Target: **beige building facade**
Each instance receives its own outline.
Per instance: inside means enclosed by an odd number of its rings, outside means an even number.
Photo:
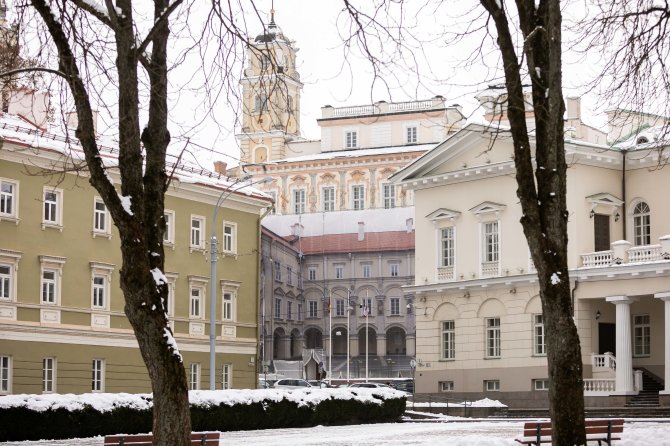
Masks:
[[[73,163],[82,162],[81,153],[76,144],[68,145],[60,134],[37,129],[18,117],[2,113],[0,170],[0,394],[32,393],[150,392],[150,383],[132,331],[124,313],[124,299],[118,283],[121,263],[118,233],[103,202],[89,184],[85,172],[73,170]],[[206,388],[209,381],[210,279],[209,243],[214,207],[218,197],[234,184],[228,177],[176,165],[175,175],[166,194],[165,211],[168,227],[165,238],[166,276],[169,282],[168,317],[181,353],[191,389]],[[257,312],[260,214],[271,203],[268,197],[253,189],[244,192],[230,194],[221,207],[215,230],[222,252],[218,262],[216,333],[216,387],[255,388],[258,329]],[[118,185],[114,148],[102,148],[109,163],[108,176]]]
[[[546,405],[548,384],[543,318],[536,276],[520,223],[521,208],[517,198],[512,141],[508,131],[471,123],[392,177],[395,183],[414,194],[416,214],[416,281],[407,290],[416,294],[417,357],[416,388],[419,393],[447,393],[456,397],[498,399],[512,406]],[[660,385],[660,404],[670,404],[670,293],[670,229],[664,189],[670,179],[667,169],[658,167],[666,162],[652,117],[644,115],[644,126],[626,130],[611,120],[610,143],[601,143],[608,135],[603,132],[583,131],[580,138],[566,138],[565,149],[569,166],[567,196],[569,216],[569,279],[574,297],[575,319],[581,342],[587,405],[614,405],[635,404],[635,398],[651,389],[653,383]],[[578,100],[568,101],[568,112],[580,109]],[[664,123],[656,117],[656,126]]]

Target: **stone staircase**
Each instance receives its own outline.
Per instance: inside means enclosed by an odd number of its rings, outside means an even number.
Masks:
[[[643,388],[639,393],[639,394],[631,398],[625,407],[636,408],[650,408],[659,407],[659,391],[664,390],[664,385],[647,371],[642,368]]]

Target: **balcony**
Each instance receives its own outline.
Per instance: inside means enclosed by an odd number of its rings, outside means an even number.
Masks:
[[[629,242],[624,240],[616,241],[611,244],[612,249],[607,251],[602,251],[584,254],[581,255],[582,268],[594,268],[607,267],[615,265],[630,264],[630,265],[657,262],[670,260],[670,234],[659,238],[659,244],[639,246],[634,246]]]

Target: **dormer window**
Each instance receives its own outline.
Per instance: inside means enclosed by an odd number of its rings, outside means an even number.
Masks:
[[[649,142],[648,138],[644,136],[640,136],[636,141],[636,145],[645,144]]]

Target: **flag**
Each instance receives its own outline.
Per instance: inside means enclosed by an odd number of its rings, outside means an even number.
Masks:
[[[369,316],[370,310],[366,302],[362,307],[362,316],[366,317]]]

